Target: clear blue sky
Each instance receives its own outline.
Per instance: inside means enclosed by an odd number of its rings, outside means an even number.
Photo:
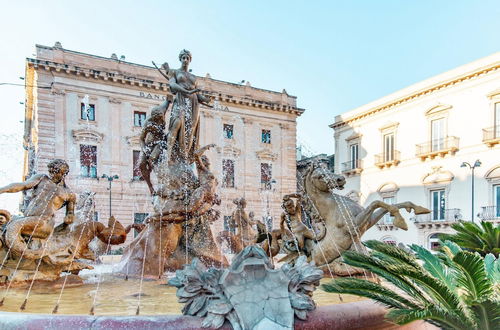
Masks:
[[[146,64],[167,61],[174,66],[178,65],[177,54],[183,47],[193,52],[192,70],[194,74],[204,75],[208,72],[216,79],[238,82],[244,79],[256,87],[280,91],[284,88],[291,94],[298,96],[298,106],[306,109],[306,113],[298,119],[298,136],[317,152],[333,153],[333,134],[328,125],[333,122],[334,116],[419,81],[500,50],[500,1],[424,1],[374,1],[167,1],[3,1],[1,2],[0,25],[2,50],[0,65],[0,82],[22,82],[17,78],[24,75],[24,58],[33,54],[35,43],[52,46],[58,40],[65,48],[105,56],[124,54],[128,61]],[[22,133],[22,123],[24,92],[22,87],[0,86],[0,102],[2,111],[1,134],[7,134],[0,145],[0,152],[17,162],[15,167],[20,168],[19,149],[10,148],[9,143]],[[0,174],[18,178],[18,172],[12,172],[5,162],[0,169]]]

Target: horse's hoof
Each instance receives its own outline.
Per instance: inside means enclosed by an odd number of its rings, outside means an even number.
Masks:
[[[393,222],[396,227],[406,231],[408,230],[408,228],[407,224],[404,219],[401,215],[396,215],[394,218],[394,222]]]
[[[421,214],[429,214],[431,211],[428,209],[424,207],[420,206],[415,206],[413,210],[414,210],[414,214],[416,215]]]

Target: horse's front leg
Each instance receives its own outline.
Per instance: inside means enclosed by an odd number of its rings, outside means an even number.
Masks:
[[[378,200],[373,202],[361,213],[356,217],[357,222],[360,223],[360,227],[364,232],[370,228],[378,222],[385,214],[390,213],[390,215],[394,217],[394,221],[393,224],[397,227],[404,230],[409,229],[404,219],[400,214],[399,209],[398,205],[391,205]]]

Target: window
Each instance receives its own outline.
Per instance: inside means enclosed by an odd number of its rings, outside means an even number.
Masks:
[[[445,198],[445,193],[444,189],[440,190],[435,190],[431,191],[431,202],[432,220],[444,220],[445,218],[445,207],[446,203]]]
[[[82,120],[95,121],[95,105],[93,104],[88,104],[88,108],[86,108],[84,103],[81,103],[81,118]]]
[[[272,180],[272,165],[268,163],[261,163],[261,185],[262,189],[266,190],[270,190],[272,187],[271,188]]]
[[[145,218],[147,217],[148,213],[134,213],[134,224],[140,224],[144,223]],[[139,233],[140,232],[135,229],[134,230],[134,239]]]
[[[495,114],[494,112],[495,122],[495,127],[494,131],[495,133],[494,137],[496,138],[500,137],[500,101],[499,103],[495,103],[495,109],[494,107]]]
[[[269,130],[263,129],[262,132],[262,137],[261,139],[262,143],[270,144],[271,142],[271,131]]]
[[[95,221],[99,221],[99,216],[98,212],[94,212],[93,219]]]
[[[273,217],[271,216],[263,216],[262,218],[264,223],[265,223],[268,232],[272,231],[273,225]]]
[[[498,218],[500,218],[500,185],[495,185],[494,187],[493,185],[494,191],[494,200],[495,216]]]
[[[229,188],[234,188],[234,161],[232,160],[227,159],[223,159],[222,164],[222,174],[223,178],[222,187]]]
[[[359,145],[357,144],[353,144],[351,145],[350,146],[350,169],[356,169],[360,166],[358,166],[359,154],[358,149],[359,151]]]
[[[445,130],[445,118],[439,118],[441,119],[432,120],[431,123],[431,151],[436,151],[443,150],[445,146],[445,139],[446,135]]]
[[[383,223],[386,224],[393,224],[394,217],[392,216],[388,213],[386,213],[383,217]],[[395,197],[393,196],[389,197],[384,197],[383,200],[384,203],[391,205],[395,204]]]
[[[229,124],[224,124],[223,127],[223,134],[224,138],[229,139],[233,139],[233,132],[234,126]]]
[[[234,233],[235,229],[231,224],[232,220],[232,216],[225,215],[223,218],[223,226],[225,231],[229,231]]]
[[[432,250],[439,250],[440,246],[439,235],[439,233],[435,233],[437,234],[432,234],[429,238],[429,248]]]
[[[387,244],[389,244],[395,246],[396,246],[396,239],[393,237],[390,236],[382,238],[382,241]]]
[[[384,162],[389,162],[394,160],[394,133],[389,133],[391,134],[385,134],[384,137]]]
[[[133,153],[133,176],[133,180],[143,180],[141,171],[139,167],[140,151],[134,150]]]
[[[83,177],[97,178],[97,147],[89,145],[80,145],[80,175]]]
[[[146,112],[134,111],[134,126],[139,127],[143,126],[144,123],[146,119]]]

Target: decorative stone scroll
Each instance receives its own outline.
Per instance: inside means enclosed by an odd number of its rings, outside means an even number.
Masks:
[[[307,319],[307,312],[315,309],[316,305],[312,298],[312,294],[323,275],[323,271],[306,261],[304,256],[299,257],[293,266],[286,264],[278,270],[274,268],[271,261],[262,248],[254,245],[247,247],[235,257],[230,267],[226,269],[206,268],[198,259],[194,259],[191,264],[185,265],[183,269],[176,272],[176,276],[167,283],[178,288],[177,295],[180,303],[185,303],[182,312],[186,315],[198,316],[203,318],[202,327],[220,328],[227,319],[235,330],[240,329],[293,329],[294,315],[298,318],[303,320]]]

